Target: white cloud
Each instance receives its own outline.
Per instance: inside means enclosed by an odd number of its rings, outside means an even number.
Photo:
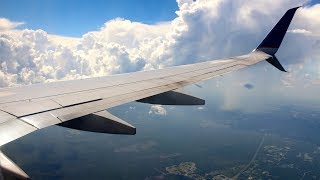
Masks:
[[[287,31],[290,33],[297,33],[300,34],[298,33],[303,34],[309,35],[307,34],[311,34],[313,33],[305,29],[294,29],[292,30]]]
[[[306,154],[305,152],[303,157],[304,161],[311,162],[312,162],[313,158],[307,153]]]
[[[202,105],[201,107],[196,108],[199,110],[204,110],[205,109]]]
[[[9,20],[5,18],[0,18],[0,31],[9,30],[13,29],[19,26],[24,24],[24,22],[14,22]]]
[[[167,111],[166,110],[163,106],[159,105],[152,105],[150,109],[149,114],[163,115],[167,115]]]
[[[266,0],[257,1],[249,0],[241,0],[237,1],[229,0],[199,0],[195,1],[189,0],[177,0],[179,8],[176,18],[170,22],[149,25],[118,18],[107,22],[97,31],[88,32],[80,38],[63,37],[58,35],[52,35],[42,30],[19,30],[13,29],[24,23],[10,21],[6,19],[0,19],[0,86],[13,86],[19,84],[27,84],[85,77],[99,76],[111,74],[161,68],[173,65],[185,64],[230,56],[245,54],[255,48],[288,8],[303,4],[307,0],[281,0],[274,2]],[[291,73],[281,73],[268,66],[261,66],[230,75],[220,80],[216,88],[221,89],[220,93],[223,98],[222,109],[233,109],[242,107],[246,99],[258,98],[264,95],[279,94],[291,94],[295,96],[295,91],[287,93],[287,88],[297,86],[296,91],[300,90],[308,84],[317,85],[320,79],[320,50],[320,4],[299,9],[294,19],[287,35],[277,55],[280,60]],[[250,91],[244,88],[242,83],[237,82],[244,82],[252,84],[255,88]],[[245,103],[248,109],[255,109],[259,107],[256,103]],[[160,113],[166,112],[161,106],[151,106]],[[305,36],[312,32],[312,36]],[[308,94],[304,95],[306,99]]]

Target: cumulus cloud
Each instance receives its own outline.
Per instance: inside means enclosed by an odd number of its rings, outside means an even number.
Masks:
[[[152,105],[150,109],[149,114],[163,115],[167,115],[167,111],[166,110],[163,106],[159,105]]]
[[[288,8],[307,3],[307,0],[281,0],[274,2],[266,0],[257,1],[251,0],[241,0],[237,1],[229,0],[177,0],[179,9],[176,13],[177,17],[169,22],[149,25],[120,18],[107,21],[99,30],[86,33],[80,38],[63,37],[58,35],[52,35],[42,30],[31,30],[27,29],[21,30],[13,29],[24,23],[15,22],[5,19],[0,19],[0,86],[13,86],[21,84],[28,84],[89,77],[161,68],[174,65],[185,64],[244,54],[255,48]],[[222,106],[227,109],[237,108],[243,104],[243,98],[247,98],[249,92],[242,88],[243,84],[234,82],[253,82],[257,91],[250,91],[250,96],[260,97],[269,93],[284,93],[290,87],[297,86],[299,90],[307,84],[317,85],[320,79],[320,51],[320,5],[313,5],[299,9],[287,34],[277,55],[280,60],[291,73],[281,73],[271,67],[261,68],[255,68],[230,75],[220,81],[219,86],[221,96],[225,98]],[[151,112],[165,114],[165,109],[161,106],[152,106]],[[265,86],[272,90],[267,93]],[[292,94],[297,93],[292,90]],[[252,106],[257,107],[254,103]]]
[[[311,34],[313,33],[305,29],[295,29],[287,31],[290,33],[296,33],[307,34]]]

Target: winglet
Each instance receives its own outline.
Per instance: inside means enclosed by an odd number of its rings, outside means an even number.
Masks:
[[[297,9],[301,7],[302,6],[300,6],[288,10],[274,27],[265,38],[257,48],[258,50],[263,51],[271,55],[274,55],[277,51],[280,46],[283,39]]]
[[[281,71],[286,72],[287,72],[283,67],[275,55],[273,55],[273,56],[266,60],[268,62]]]
[[[289,26],[297,9],[301,7],[302,6],[300,6],[288,10],[274,27],[256,49],[260,51],[262,51],[272,56],[271,58],[267,59],[267,61],[278,69],[282,71],[287,72],[286,71],[276,57],[275,54],[280,46]]]

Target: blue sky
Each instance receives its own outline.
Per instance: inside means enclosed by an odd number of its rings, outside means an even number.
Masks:
[[[57,34],[65,36],[79,37],[89,31],[92,31],[100,28],[106,21],[119,17],[134,21],[152,24],[163,21],[168,21],[174,19],[176,16],[175,12],[178,8],[177,4],[175,0],[161,0],[161,4],[158,0],[99,0],[92,1],[72,0],[30,0],[28,1],[15,0],[3,1],[2,0],[0,8],[0,16],[15,21],[23,22],[27,23],[19,28],[42,29],[51,34]]]
[[[170,21],[176,17],[175,11],[179,9],[176,0],[114,0],[96,0],[92,1],[74,0],[30,0],[28,1],[14,0],[1,1],[0,12],[0,17],[8,18],[13,21],[25,22],[25,25],[19,28],[41,29],[46,31],[51,34],[55,34],[74,37],[80,37],[87,32],[99,29],[106,21],[119,17],[133,21],[149,24],[165,21]],[[319,3],[319,0],[311,0],[310,4],[314,4]]]

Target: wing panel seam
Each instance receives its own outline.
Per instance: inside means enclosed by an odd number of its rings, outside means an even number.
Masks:
[[[74,104],[60,107],[59,108],[55,108],[43,111],[41,111],[33,113],[28,114],[21,116],[16,116],[14,117],[21,118],[34,115],[38,114],[52,111],[61,109],[65,108],[79,105],[83,104],[90,103],[102,100],[101,98],[97,99],[84,102]],[[10,114],[9,112],[8,114]]]

